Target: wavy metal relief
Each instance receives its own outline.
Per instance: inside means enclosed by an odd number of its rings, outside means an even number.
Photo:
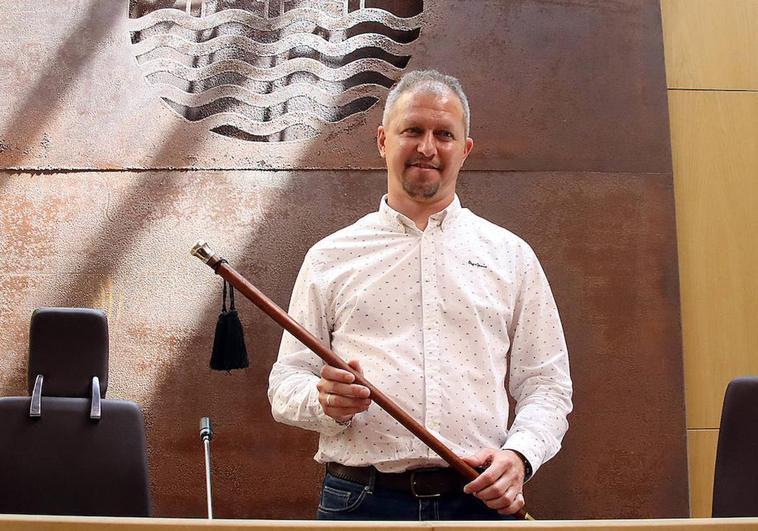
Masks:
[[[295,141],[308,139],[357,120],[381,99],[407,66],[415,42],[420,35],[423,13],[423,0],[209,0],[203,1],[131,0],[129,24],[133,52],[143,74],[166,105],[185,119],[202,124],[212,132],[237,139],[259,142]]]

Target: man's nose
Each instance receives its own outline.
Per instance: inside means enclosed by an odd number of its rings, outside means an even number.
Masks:
[[[428,131],[421,135],[417,148],[417,151],[422,154],[425,158],[429,158],[433,157],[435,153],[436,147],[434,140],[434,136],[432,131]]]

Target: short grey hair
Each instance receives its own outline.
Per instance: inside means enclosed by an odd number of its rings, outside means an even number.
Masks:
[[[383,126],[387,126],[389,114],[400,96],[405,93],[417,90],[425,90],[441,94],[448,90],[456,95],[462,105],[466,137],[468,137],[470,129],[470,112],[468,100],[458,79],[452,76],[441,73],[435,69],[411,71],[405,74],[390,90],[385,103],[382,120]]]

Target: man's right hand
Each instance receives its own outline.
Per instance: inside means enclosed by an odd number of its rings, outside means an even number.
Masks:
[[[321,377],[317,385],[319,393],[319,401],[326,415],[338,422],[348,422],[355,414],[367,410],[371,402],[369,389],[363,385],[354,384],[355,376],[350,372],[324,364],[320,372]],[[362,371],[357,360],[349,360],[348,365],[362,375]]]

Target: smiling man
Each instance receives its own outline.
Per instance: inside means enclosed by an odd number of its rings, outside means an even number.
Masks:
[[[447,86],[430,83],[420,85],[414,90],[403,90],[402,82],[389,96],[383,119],[383,124],[378,129],[377,141],[380,154],[386,161],[388,173],[388,189],[387,204],[398,212],[403,213],[412,219],[420,230],[424,230],[430,215],[441,211],[451,204],[454,198],[458,173],[473,146],[473,140],[468,137],[469,105]],[[411,75],[403,80],[409,84],[415,78]]]
[[[369,389],[353,383],[353,374],[327,366],[287,332],[283,337],[278,360],[271,371],[269,393],[273,415],[279,421],[321,433],[315,459],[327,467],[317,517],[321,519],[390,520],[481,520],[506,518],[524,506],[523,484],[541,465],[556,454],[568,426],[566,418],[572,407],[568,355],[557,310],[548,283],[533,251],[522,239],[463,208],[455,192],[458,174],[474,144],[469,134],[469,106],[458,80],[435,71],[409,72],[389,93],[377,139],[379,153],[386,160],[388,192],[381,200],[379,210],[317,243],[306,256],[294,288],[290,308],[291,315],[358,370],[471,465],[484,469],[479,477],[466,485],[441,459],[371,401]],[[506,377],[517,406],[510,427]]]

